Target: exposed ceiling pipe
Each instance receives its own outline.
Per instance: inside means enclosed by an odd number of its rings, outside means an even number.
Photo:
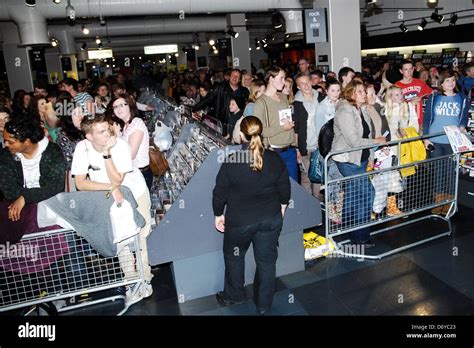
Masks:
[[[204,1],[188,0],[130,0],[126,1],[108,0],[95,0],[81,1],[75,0],[72,4],[75,9],[75,17],[96,17],[100,14],[105,17],[124,16],[167,15],[174,15],[185,24],[187,15],[207,13],[228,13],[268,11],[270,9],[285,9],[290,10],[302,8],[301,0],[264,0],[214,1],[208,0]],[[47,33],[46,29],[45,18],[65,18],[66,1],[58,5],[49,0],[37,0],[36,6],[32,8],[27,8],[22,0],[0,0],[0,21],[13,20],[20,27],[22,44],[46,43]]]
[[[113,37],[106,39],[101,40],[104,46],[116,47],[125,46],[134,46],[154,44],[168,44],[177,43],[181,44],[188,43],[192,43],[195,37],[194,34],[166,34],[164,35],[141,36],[119,37]],[[75,42],[80,43],[87,42],[90,47],[94,41],[90,39],[80,39]],[[224,34],[225,33],[209,35],[216,39],[225,37]]]
[[[302,8],[301,0],[250,0],[228,1],[196,0],[130,0],[126,1],[108,0],[72,0],[72,5],[74,6],[76,17],[96,17],[100,14],[105,17],[120,16],[168,15],[185,16],[192,14],[215,13],[234,13],[267,11],[270,9],[276,9],[289,10]],[[65,18],[66,0],[59,4],[55,4],[50,0],[37,0],[36,8],[44,17],[49,19],[56,18]],[[0,20],[12,20],[9,11],[5,11],[5,7],[9,7],[16,3],[24,7],[24,2],[20,0],[0,0]]]
[[[129,35],[140,35],[168,33],[187,33],[199,31],[211,32],[214,31],[220,31],[225,32],[227,26],[226,17],[211,17],[207,16],[198,18],[189,18],[185,21],[172,18],[161,19],[125,20],[108,21],[107,26],[107,31],[98,23],[93,23],[86,25],[90,32],[87,36],[83,34],[80,26],[53,25],[49,26],[49,35],[58,39],[60,43],[60,54],[75,54],[78,52],[74,43],[74,38],[81,39],[92,40],[97,36],[102,36],[106,34],[111,37]],[[181,40],[178,42],[183,42],[179,35],[175,35],[173,40],[168,41],[171,43],[177,40]],[[192,36],[185,36],[190,37],[189,42],[193,41]],[[143,37],[138,37],[137,40],[143,39]]]
[[[86,25],[90,32],[87,36],[83,34],[79,25],[74,26],[62,25],[50,25],[48,28],[51,34],[62,31],[68,31],[74,38],[93,37],[97,35],[105,35],[107,31],[108,36],[143,35],[150,34],[173,33],[186,33],[200,31],[226,31],[227,23],[225,17],[216,17],[207,16],[203,17],[190,17],[185,20],[181,20],[177,18],[153,19],[147,18],[143,19],[123,20],[108,20],[106,28],[97,23],[91,23]]]
[[[47,24],[46,19],[36,7],[30,7],[25,5],[24,1],[9,1],[8,6],[5,6],[6,1],[5,0],[1,7],[0,17],[7,15],[9,19],[14,21],[17,25],[21,43],[21,45],[29,46],[40,45],[45,45],[49,44],[49,39],[47,33]]]

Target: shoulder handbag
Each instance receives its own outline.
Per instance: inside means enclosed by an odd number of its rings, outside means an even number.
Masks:
[[[169,169],[169,165],[168,162],[161,152],[156,146],[153,142],[152,146],[150,146],[149,151],[150,164],[150,168],[154,176],[160,176],[164,175],[167,170]]]
[[[265,111],[264,118],[265,124],[264,126],[268,128],[270,127],[269,117],[267,105],[264,99],[262,97],[262,103],[263,101]],[[264,148],[269,149],[270,147],[269,137],[263,137],[263,142]]]
[[[320,160],[319,157],[319,150],[317,149],[311,153],[310,162],[308,173],[308,177],[311,182],[314,183],[324,183],[324,170],[323,165]]]

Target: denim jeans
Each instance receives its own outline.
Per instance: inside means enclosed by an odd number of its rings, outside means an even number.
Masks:
[[[280,213],[276,216],[257,223],[241,227],[226,227],[224,235],[224,244],[223,248],[225,267],[224,297],[229,300],[240,301],[246,300],[244,287],[245,277],[245,255],[252,242],[256,266],[256,271],[254,281],[254,300],[259,310],[267,310],[271,308],[275,289],[276,262],[278,255],[278,239],[281,231],[283,220]]]
[[[438,193],[450,192],[454,193],[454,188],[446,187],[446,181],[454,183],[454,180],[447,180],[446,178],[452,177],[455,170],[455,165],[449,158],[447,159],[438,161],[433,163],[433,192]],[[430,158],[434,158],[452,154],[453,152],[450,144],[433,143],[434,149],[430,154]]]
[[[354,178],[345,183],[344,201],[342,219],[343,226],[352,227],[370,222],[373,203],[375,195],[374,189],[367,176],[356,178]],[[360,166],[350,163],[335,162],[341,174],[345,177],[366,173],[367,161],[363,161]],[[362,243],[368,241],[370,238],[370,229],[366,227],[351,232],[351,240],[355,243]]]
[[[294,179],[298,184],[299,180],[299,170],[297,162],[297,157],[296,148],[292,147],[286,151],[282,152],[278,151],[278,149],[274,149],[280,156],[284,161],[285,163],[290,177]]]

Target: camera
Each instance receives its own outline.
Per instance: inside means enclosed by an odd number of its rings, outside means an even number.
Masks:
[[[435,146],[434,148],[433,144],[429,144],[427,147],[427,151],[430,152],[434,151],[435,150]]]

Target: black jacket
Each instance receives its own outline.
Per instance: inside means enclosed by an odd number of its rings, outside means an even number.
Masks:
[[[285,163],[277,153],[269,150],[264,150],[263,161],[263,170],[260,172],[252,170],[249,163],[245,163],[245,150],[242,150],[229,156],[222,165],[216,178],[216,185],[213,191],[213,208],[215,216],[222,215],[226,206],[225,219],[225,225],[231,227],[239,227],[253,224],[266,219],[271,219],[281,212],[281,204],[288,204],[291,193],[289,177]],[[249,143],[243,145],[246,150]]]
[[[197,111],[208,105],[208,104],[215,105],[215,117],[220,120],[223,124],[227,124],[229,117],[229,103],[232,98],[242,98],[245,104],[249,96],[249,92],[247,88],[241,86],[235,91],[231,88],[229,82],[225,82],[215,87],[202,101],[201,101],[192,108],[192,111]]]
[[[296,101],[293,103],[294,113],[294,119],[295,125],[294,130],[297,135],[298,133],[298,148],[302,156],[307,155],[307,126],[308,114],[302,102]]]
[[[26,203],[36,203],[47,199],[59,193],[64,191],[65,183],[66,165],[66,161],[61,150],[57,144],[49,142],[40,160],[40,188],[24,188],[24,179],[22,165],[20,160],[16,160],[17,156],[12,154],[5,148],[0,151],[0,189],[6,201],[12,201],[23,195]]]

